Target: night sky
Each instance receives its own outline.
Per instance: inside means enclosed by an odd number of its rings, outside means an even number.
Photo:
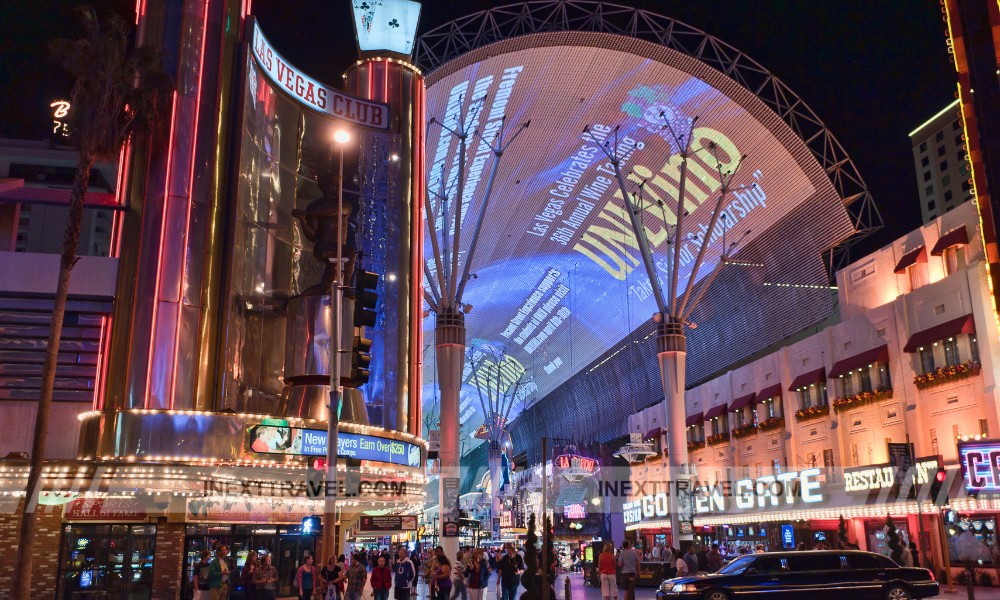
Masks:
[[[835,135],[853,159],[872,192],[888,227],[864,247],[881,246],[919,225],[920,215],[908,133],[954,99],[955,75],[946,51],[944,26],[938,3],[884,0],[853,3],[832,0],[748,2],[741,0],[678,2],[634,0],[628,4],[669,16],[704,30],[743,51],[781,79],[809,105]],[[0,0],[0,129],[2,137],[45,138],[50,124],[48,102],[69,92],[70,81],[46,59],[45,42],[56,37],[73,35],[76,27],[71,9],[80,2],[57,0]],[[356,56],[347,0],[253,0],[254,10],[267,36],[289,61],[323,81],[337,84],[344,69]],[[509,2],[425,0],[419,31],[426,31],[460,16]],[[116,10],[132,20],[133,0],[94,0],[98,10]]]

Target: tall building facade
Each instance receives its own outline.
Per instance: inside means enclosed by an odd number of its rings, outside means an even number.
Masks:
[[[922,222],[926,224],[974,197],[972,181],[958,99],[936,114],[909,134],[913,153],[919,202],[921,210]]]

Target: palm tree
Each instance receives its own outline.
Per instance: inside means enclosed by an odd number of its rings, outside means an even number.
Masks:
[[[51,56],[74,80],[71,97],[71,140],[79,155],[69,206],[39,400],[17,551],[14,597],[19,600],[29,600],[36,526],[36,513],[33,500],[39,491],[58,355],[72,270],[78,260],[77,251],[85,196],[92,167],[96,161],[116,158],[127,140],[152,122],[157,91],[164,88],[165,79],[157,52],[149,48],[132,48],[129,26],[117,15],[100,20],[93,8],[80,8],[79,12],[83,36],[75,40],[56,39],[49,46]]]

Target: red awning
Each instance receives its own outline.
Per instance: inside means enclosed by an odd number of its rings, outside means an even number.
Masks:
[[[969,237],[965,226],[964,225],[952,230],[939,237],[931,251],[931,255],[939,256],[943,254],[946,249],[956,245],[963,245],[969,243]]]
[[[919,262],[923,264],[927,262],[925,246],[921,245],[903,255],[896,265],[894,271],[897,274],[903,274],[907,268]]]
[[[15,187],[11,189],[0,190],[0,203],[40,204],[55,205],[69,205],[72,189],[55,188]],[[124,206],[118,203],[115,194],[103,192],[87,192],[84,199],[85,207],[110,209],[115,210],[124,210]]]
[[[686,420],[686,426],[691,426],[695,425],[704,421],[703,413],[701,412],[696,413],[696,414],[688,416]]]
[[[973,320],[973,316],[969,314],[932,327],[928,329],[915,333],[910,337],[907,343],[904,347],[904,352],[911,353],[917,352],[919,348],[961,333],[970,334],[975,332],[975,325]]]
[[[803,374],[796,377],[789,386],[789,390],[795,390],[826,380],[825,368],[821,368]]]
[[[751,404],[755,402],[756,398],[756,393],[750,393],[752,394],[745,395],[735,399],[729,406],[729,411],[736,411],[742,409]]]
[[[706,411],[704,415],[704,420],[710,420],[717,417],[721,416],[727,412],[727,404],[722,404],[713,407]]]
[[[775,384],[764,389],[757,393],[757,397],[759,401],[763,401],[769,398],[774,397],[780,397],[782,392],[781,383]]]
[[[888,361],[888,354],[887,345],[883,345],[842,360],[835,362],[828,376],[830,379],[839,377],[854,369],[859,368],[875,363]]]
[[[655,440],[659,438],[661,434],[662,430],[661,428],[654,428],[646,433],[643,439],[646,440]]]

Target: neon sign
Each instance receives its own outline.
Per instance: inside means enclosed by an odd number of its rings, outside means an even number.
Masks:
[[[278,53],[264,36],[258,24],[255,21],[251,47],[254,58],[270,80],[300,103],[309,108],[333,117],[374,129],[385,130],[389,129],[389,107],[385,104],[355,97],[329,87],[313,79],[289,63]]]
[[[985,440],[987,441],[965,442],[958,444],[958,449],[966,490],[973,493],[1000,493],[1000,440]]]
[[[53,110],[53,133],[65,138],[69,136],[68,122],[66,120],[72,104],[66,100],[55,100],[49,105]]]
[[[592,474],[597,472],[598,467],[598,463],[596,459],[575,455],[565,454],[556,457],[555,462],[557,468],[564,469],[572,469]]]

